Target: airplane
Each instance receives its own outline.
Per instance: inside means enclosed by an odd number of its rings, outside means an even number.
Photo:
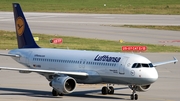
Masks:
[[[39,74],[44,76],[49,82],[49,84],[52,88],[52,95],[55,96],[63,96],[61,95],[72,93],[76,87],[77,83],[88,84],[97,84],[102,83],[108,85],[103,87],[101,91],[103,95],[110,94],[114,94],[114,88],[109,84],[119,84],[126,85],[132,90],[132,94],[130,96],[130,100],[138,100],[138,96],[137,91],[142,92],[149,90],[150,86],[158,79],[158,75],[157,71],[155,67],[166,64],[171,63],[175,63],[178,61],[174,56],[174,59],[172,60],[156,63],[152,63],[150,60],[143,56],[132,53],[109,52],[93,51],[78,50],[62,49],[42,48],[37,45],[33,38],[33,36],[20,6],[21,5],[17,3],[13,3],[13,8],[17,41],[18,45],[18,49],[10,50],[8,54],[2,53],[0,55],[5,56],[12,57],[16,61],[21,64],[27,67],[27,69],[7,67],[0,67],[1,70],[9,70],[18,71],[21,73],[28,73],[35,72]]]

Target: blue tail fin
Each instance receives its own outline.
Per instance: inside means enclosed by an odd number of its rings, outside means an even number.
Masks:
[[[39,48],[39,47],[34,40],[34,39],[30,30],[28,24],[26,20],[19,4],[17,3],[13,3],[14,18],[15,22],[16,33],[18,45],[18,48]]]

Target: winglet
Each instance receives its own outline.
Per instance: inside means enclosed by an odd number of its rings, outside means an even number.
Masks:
[[[34,40],[34,39],[31,32],[27,22],[20,6],[18,3],[13,3],[14,18],[15,24],[16,33],[18,44],[18,48],[39,48],[39,47]]]
[[[175,61],[174,62],[175,65],[178,60],[174,57],[173,57]]]

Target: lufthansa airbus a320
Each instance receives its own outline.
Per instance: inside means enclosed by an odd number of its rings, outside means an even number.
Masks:
[[[145,57],[139,55],[126,53],[106,52],[94,51],[74,50],[64,49],[60,49],[42,48],[38,46],[34,40],[31,32],[27,22],[19,4],[17,3],[13,3],[14,18],[18,45],[18,49],[11,50],[8,54],[0,54],[2,56],[7,56],[11,57],[16,61],[21,64],[22,64],[28,68],[26,69],[7,67],[0,67],[0,69],[9,70],[19,71],[21,73],[26,73],[35,72],[39,74],[44,76],[49,82],[49,84],[52,88],[52,95],[55,96],[67,94],[72,93],[76,87],[77,83],[89,84],[106,83],[107,86],[102,87],[102,94],[114,94],[114,90],[113,86],[108,85],[111,84],[120,84],[129,86],[132,91],[130,98],[132,100],[138,100],[138,95],[135,91],[147,91],[153,82],[154,83],[158,78],[158,74],[155,67],[161,65],[171,63],[176,63],[178,60],[175,58],[172,60],[157,63],[153,63]]]

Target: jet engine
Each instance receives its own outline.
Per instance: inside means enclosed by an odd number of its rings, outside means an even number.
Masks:
[[[149,90],[151,85],[149,84],[150,85],[146,85],[136,86],[136,91],[141,92],[145,92]],[[132,85],[129,85],[129,88],[132,89]]]
[[[136,91],[143,92],[145,92],[149,90],[151,85],[143,85],[141,86],[137,86]]]
[[[61,94],[65,94],[72,93],[74,90],[76,86],[76,80],[74,78],[67,76],[59,76],[55,78],[50,82],[50,84],[49,85],[54,88],[57,92]]]

